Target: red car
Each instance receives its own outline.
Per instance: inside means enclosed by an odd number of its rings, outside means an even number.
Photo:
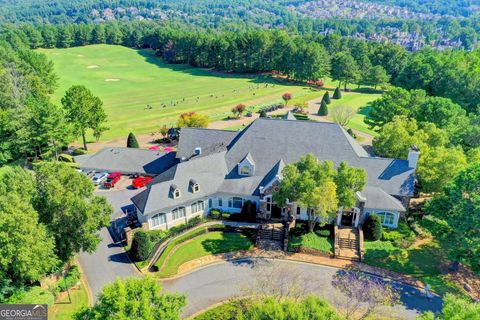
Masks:
[[[121,176],[122,176],[120,172],[112,172],[114,173],[110,173],[107,177],[107,180],[103,183],[104,187],[109,188],[113,188],[118,181],[120,180]]]
[[[133,180],[132,184],[133,188],[137,189],[146,186],[146,184],[153,180],[153,178],[148,176],[140,176]]]

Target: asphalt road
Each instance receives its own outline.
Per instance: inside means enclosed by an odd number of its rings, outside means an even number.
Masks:
[[[117,277],[121,278],[134,277],[138,275],[135,270],[135,266],[129,261],[128,257],[120,243],[116,243],[112,235],[111,228],[104,228],[100,230],[100,236],[102,240],[93,254],[85,253],[81,253],[78,258],[94,298],[96,299],[97,295],[105,285],[116,280]],[[130,204],[130,198],[140,191],[125,189],[117,191],[97,191],[96,194],[105,196],[114,208],[114,212],[112,216],[112,220],[122,215],[122,207]]]
[[[228,262],[208,266],[176,279],[162,282],[165,291],[182,293],[187,295],[187,304],[182,315],[188,317],[212,305],[226,300],[230,298],[247,294],[258,289],[263,278],[265,287],[269,286],[268,282],[281,282],[287,271],[290,275],[286,279],[294,279],[306,287],[304,293],[316,294],[328,300],[333,304],[341,303],[343,296],[331,285],[332,277],[340,270],[332,267],[278,260],[259,261],[255,259],[236,262]],[[424,297],[418,289],[397,283],[391,283],[401,293],[401,304],[385,311],[390,318],[398,317],[404,319],[415,319],[416,315],[428,310],[437,311],[441,309],[442,300],[438,297],[434,297],[431,301]],[[255,274],[267,274],[270,272],[279,276],[267,277],[263,276],[259,277]]]

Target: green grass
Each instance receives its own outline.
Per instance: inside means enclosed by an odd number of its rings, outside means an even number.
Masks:
[[[49,307],[48,314],[48,318],[51,320],[68,320],[73,319],[73,314],[80,310],[82,308],[88,306],[88,297],[86,289],[83,281],[81,287],[78,289],[75,288],[69,289],[72,301],[72,303],[69,303],[67,294],[63,298],[55,303],[53,306]]]
[[[313,232],[309,232],[299,236],[291,235],[289,242],[289,250],[293,249],[293,248],[301,246],[317,250],[326,253],[333,253],[333,240],[328,237],[328,231],[324,230],[316,230]]]
[[[159,271],[159,277],[168,277],[176,274],[180,265],[184,263],[204,256],[241,250],[248,250],[253,248],[253,244],[245,235],[238,233],[225,233],[217,231],[206,233],[195,238],[191,241],[177,248],[168,259],[163,269]]]
[[[59,87],[53,95],[53,101],[59,103],[66,90],[73,85],[85,85],[103,100],[105,109],[108,115],[108,125],[111,129],[103,135],[102,140],[128,136],[130,130],[137,134],[157,131],[161,125],[175,123],[180,113],[188,111],[196,111],[207,115],[213,120],[222,119],[231,114],[230,109],[238,103],[245,103],[249,106],[281,101],[281,95],[288,91],[298,97],[311,91],[308,87],[284,82],[279,82],[269,76],[250,76],[228,75],[183,65],[171,65],[163,63],[151,50],[136,50],[120,46],[96,45],[63,49],[40,49],[54,62],[55,70],[59,77]],[[177,102],[176,106],[170,106],[172,101]],[[119,81],[105,81],[108,79],[119,79]],[[151,110],[144,109],[148,105],[152,106]],[[264,83],[270,83],[266,88]],[[168,107],[163,108],[164,103]]]
[[[250,111],[257,111],[262,105],[283,102],[281,95],[285,92],[291,92],[294,97],[289,105],[303,103],[322,96],[325,91],[276,79],[266,75],[242,75],[224,74],[185,65],[173,65],[164,63],[161,59],[157,58],[152,50],[137,50],[120,46],[104,45],[94,45],[64,49],[39,49],[54,62],[55,70],[59,77],[59,86],[52,97],[54,102],[59,103],[66,90],[73,85],[85,85],[103,100],[108,117],[108,129],[100,140],[107,140],[126,137],[130,131],[137,134],[157,132],[162,124],[174,125],[180,112],[195,111],[209,116],[210,121],[221,120],[231,115],[231,108],[239,103],[245,103]],[[341,100],[333,101],[329,108],[345,104],[352,106],[360,112],[352,120],[349,127],[368,133],[372,133],[363,122],[366,110],[360,111],[368,103],[381,95],[367,88],[344,93]],[[333,95],[333,90],[337,84],[326,78],[325,86]],[[145,109],[148,104],[153,109]],[[105,81],[114,79],[119,81]]]
[[[407,274],[412,276],[431,286],[433,290],[440,294],[450,293],[461,294],[461,292],[454,284],[449,282],[441,273],[440,266],[444,264],[448,261],[444,251],[440,248],[436,242],[427,243],[418,247],[412,247],[405,249],[396,246],[393,242],[387,241],[364,241],[364,262],[370,265],[380,267],[400,273]]]

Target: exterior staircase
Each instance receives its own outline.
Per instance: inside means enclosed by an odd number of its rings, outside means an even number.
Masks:
[[[342,259],[356,261],[363,261],[363,231],[359,228],[344,227],[340,227],[335,226],[335,246],[334,244],[335,257]]]
[[[258,228],[257,239],[257,247],[263,250],[282,250],[285,236],[285,229],[282,224],[263,224]]]

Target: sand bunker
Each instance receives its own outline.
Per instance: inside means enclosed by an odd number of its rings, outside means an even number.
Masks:
[[[92,69],[99,68],[99,66],[97,65],[91,65],[87,66],[88,69]]]
[[[108,78],[104,80],[107,82],[113,82],[120,81],[120,79],[116,78]]]

